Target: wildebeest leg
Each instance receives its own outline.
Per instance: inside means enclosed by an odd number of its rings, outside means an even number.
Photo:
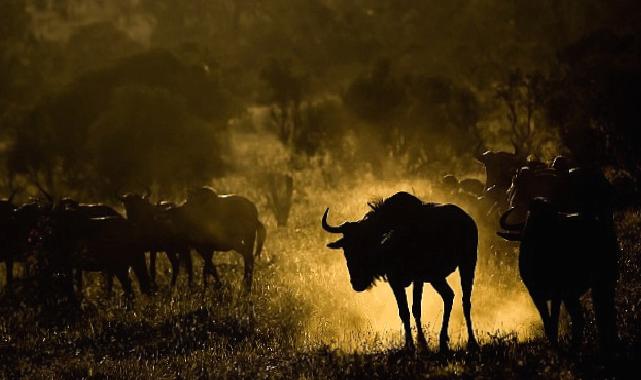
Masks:
[[[178,253],[174,252],[167,251],[166,254],[168,259],[169,259],[172,269],[171,288],[175,287],[179,273],[179,266],[180,266]]]
[[[256,239],[256,231],[254,231],[247,235],[245,239],[243,239],[243,249],[242,254],[244,258],[244,282],[246,293],[250,293],[252,285],[253,278],[254,264],[254,247]]]
[[[208,274],[210,274],[214,277],[216,284],[214,285],[219,286],[220,284],[220,279],[217,271],[212,261],[213,255],[215,252],[201,249],[198,251],[202,257],[204,261],[203,272],[203,283],[206,289],[207,285]]]
[[[561,302],[561,298],[552,298],[550,305],[550,314],[549,337],[550,341],[554,342],[558,342],[558,334],[559,318]],[[567,308],[567,301],[566,306]]]
[[[448,332],[449,321],[453,303],[454,296],[454,292],[445,279],[441,279],[430,283],[433,287],[442,298],[444,303],[444,310],[441,330],[440,333],[440,350],[444,352],[448,351],[449,347],[448,346],[449,339]]]
[[[553,341],[553,336],[550,335],[550,314],[547,302],[544,298],[531,294],[532,299],[542,319],[545,333],[547,338],[552,344],[556,344],[556,341]]]
[[[184,261],[187,272],[188,278],[188,285],[191,287],[193,283],[193,264],[190,250],[188,249],[179,253],[180,257],[182,257]]]
[[[105,291],[107,296],[111,298],[113,291],[113,276],[114,276],[113,272],[109,271],[105,272],[103,272],[103,274],[105,282]]]
[[[397,304],[399,311],[399,316],[404,326],[406,346],[407,349],[411,351],[414,350],[414,345],[412,336],[411,332],[410,319],[410,314],[404,287],[397,285],[391,285]]]
[[[9,255],[6,260],[5,262],[6,268],[6,288],[8,292],[12,292],[13,288],[13,258]]]
[[[128,270],[118,270],[115,274],[121,284],[124,292],[125,300],[126,307],[129,308],[132,304],[133,298],[134,296],[131,281],[128,274]]]
[[[608,284],[600,284],[592,288],[592,298],[595,311],[595,315],[601,344],[601,349],[607,353],[614,349],[618,341],[616,325],[616,315],[614,301],[615,291],[614,284]]]
[[[478,348],[478,344],[474,334],[471,316],[471,294],[473,285],[474,277],[475,264],[469,268],[462,266],[459,269],[461,278],[462,296],[462,301],[468,336],[468,342],[467,346],[468,350],[473,350]]]
[[[133,252],[131,266],[135,275],[137,277],[141,292],[147,295],[151,295],[152,292],[149,275],[147,271],[144,252],[134,253]],[[129,269],[125,269],[125,273],[127,273]],[[126,279],[129,279],[128,274]]]
[[[157,252],[155,251],[150,251],[149,273],[150,275],[151,283],[156,286],[156,268]]]
[[[76,269],[75,271],[76,283],[77,289],[77,293],[81,296],[82,296],[83,282],[83,274],[81,269]]]
[[[572,330],[572,346],[578,346],[582,341],[585,322],[582,308],[579,297],[569,297],[564,299],[564,303],[569,314],[571,318]]]
[[[244,253],[244,285],[246,293],[250,293],[251,291],[253,276],[254,258],[252,250],[253,250],[253,245],[249,250]]]
[[[414,317],[416,325],[417,331],[417,341],[420,348],[425,349],[427,348],[427,342],[423,330],[421,320],[421,308],[423,289],[423,281],[414,281],[413,286],[413,296],[412,313]]]

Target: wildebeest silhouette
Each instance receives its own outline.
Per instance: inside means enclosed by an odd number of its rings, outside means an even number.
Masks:
[[[617,262],[619,250],[615,235],[611,232],[609,223],[591,215],[559,213],[551,202],[543,198],[536,198],[531,201],[525,224],[511,224],[506,221],[510,209],[501,217],[501,225],[504,230],[498,234],[507,240],[520,241],[519,268],[522,279],[543,321],[546,335],[552,344],[557,343],[559,311],[562,302],[565,306],[572,319],[572,337],[575,344],[581,341],[584,325],[584,320],[580,298],[588,289],[592,289],[592,296],[602,348],[610,349],[616,341],[616,333],[614,299],[615,287],[618,275]],[[549,309],[547,301],[551,302]]]
[[[254,260],[260,253],[266,236],[265,226],[260,222],[255,204],[248,199],[238,195],[219,195],[211,187],[201,187],[190,192],[188,199],[177,211],[179,220],[183,229],[181,233],[187,237],[190,246],[198,252],[206,262],[203,271],[203,279],[206,285],[207,275],[211,274],[219,285],[220,280],[216,269],[212,261],[214,252],[233,250],[241,254],[244,260],[244,287],[247,292],[251,291],[253,274]]]
[[[50,206],[42,204],[36,201],[32,201],[21,205],[14,209],[11,201],[2,201],[2,230],[0,258],[6,265],[6,288],[11,292],[13,285],[13,267],[15,262],[21,262],[25,263],[25,271],[28,271],[29,267],[26,261],[31,248],[30,240],[33,238],[34,232],[37,228],[39,220],[49,211]]]
[[[471,294],[476,267],[478,234],[476,223],[467,213],[455,205],[447,204],[424,203],[419,199],[405,192],[399,192],[388,198],[370,204],[371,210],[360,221],[346,222],[338,226],[329,226],[327,219],[329,208],[325,212],[322,219],[322,227],[326,232],[343,234],[342,238],[327,245],[333,249],[343,249],[353,290],[363,291],[372,286],[377,279],[387,280],[396,298],[400,318],[405,328],[406,348],[414,349],[410,326],[410,316],[404,288],[413,283],[413,302],[412,311],[418,331],[418,343],[422,346],[427,346],[421,324],[421,304],[423,284],[430,283],[442,298],[444,303],[444,311],[440,337],[440,350],[448,350],[448,325],[454,297],[454,293],[445,278],[459,268],[463,298],[463,307],[468,333],[468,348],[475,348],[477,344],[472,327],[471,312]]]
[[[155,286],[156,272],[156,260],[158,252],[165,252],[172,266],[172,272],[171,287],[175,286],[177,279],[181,258],[186,262],[189,285],[193,279],[189,242],[181,223],[177,206],[164,203],[153,205],[149,199],[149,194],[141,195],[133,193],[129,193],[120,197],[126,211],[127,217],[135,226],[144,249],[150,253],[150,263],[149,268],[151,280]]]
[[[15,223],[14,216],[15,207],[13,203],[15,192],[7,199],[0,200],[0,261],[5,262],[6,268],[6,283],[7,289],[11,289],[13,277],[13,262],[15,254],[15,246],[14,242],[15,236],[12,236],[12,230]]]
[[[86,213],[80,209],[57,206],[52,211],[43,230],[45,235],[44,247],[53,270],[65,273],[68,278],[69,292],[74,291],[71,285],[72,271],[102,272],[106,276],[110,290],[112,276],[116,276],[121,284],[125,293],[128,298],[134,297],[128,272],[132,268],[138,280],[142,293],[151,294],[151,286],[144,258],[144,248],[140,242],[140,238],[131,222],[120,216],[93,218],[87,217]]]
[[[509,214],[508,221],[512,224],[524,221],[531,200],[538,198],[545,198],[559,211],[569,213],[577,212],[586,215],[597,217],[604,220],[611,220],[613,211],[613,188],[600,169],[584,167],[568,168],[558,156],[550,168],[536,168],[524,167],[519,169],[513,177],[510,187],[507,191],[509,206],[512,210]]]
[[[525,160],[524,158],[513,153],[498,151],[499,152],[487,151],[482,154],[478,154],[476,159],[484,165],[486,173],[485,190],[487,190],[495,186],[505,191],[510,186],[512,177],[514,173],[517,169],[525,164]]]

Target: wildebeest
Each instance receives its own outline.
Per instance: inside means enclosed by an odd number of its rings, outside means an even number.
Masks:
[[[192,247],[202,256],[205,261],[203,276],[205,282],[208,273],[214,276],[216,283],[220,282],[218,274],[211,260],[215,251],[228,251],[233,250],[241,254],[244,260],[244,285],[247,292],[251,290],[253,274],[254,257],[260,254],[266,235],[265,227],[258,218],[258,212],[253,202],[241,196],[235,195],[219,195],[212,189],[208,187],[201,187],[191,192],[186,202],[178,211],[184,233]]]
[[[560,303],[564,303],[572,321],[572,337],[574,342],[580,342],[584,326],[584,322],[580,298],[588,289],[592,289],[592,297],[600,336],[603,348],[611,348],[616,339],[614,295],[618,273],[617,268],[618,245],[609,223],[593,215],[560,213],[552,203],[542,198],[536,198],[531,201],[525,222],[517,224],[508,223],[507,218],[513,209],[508,210],[501,218],[501,225],[504,230],[498,234],[507,240],[520,241],[519,268],[522,279],[530,294],[541,316],[548,339],[554,344],[557,340]],[[552,302],[549,309],[547,301]]]
[[[12,230],[15,223],[14,218],[14,211],[15,207],[13,203],[15,192],[7,199],[0,200],[0,261],[5,262],[6,268],[6,280],[7,288],[11,290],[13,275],[13,263],[15,252],[13,248],[14,244],[12,233]]]
[[[172,266],[172,272],[171,287],[175,286],[179,270],[180,259],[186,260],[189,283],[191,284],[193,278],[189,242],[185,232],[185,226],[181,225],[179,206],[173,204],[161,203],[154,205],[149,201],[149,194],[142,195],[130,193],[120,197],[126,210],[128,220],[130,220],[138,231],[139,236],[146,251],[150,252],[150,270],[151,280],[155,285],[156,273],[156,260],[158,252],[165,252]]]
[[[32,241],[39,222],[43,216],[47,214],[50,209],[50,205],[43,205],[36,201],[26,203],[14,209],[11,202],[4,201],[3,207],[2,235],[3,245],[0,254],[0,258],[6,263],[6,279],[7,289],[11,291],[13,284],[13,266],[15,262],[21,262],[25,263],[25,271],[28,271],[27,257],[32,249]]]
[[[605,220],[612,218],[612,187],[599,168],[590,168],[582,167],[570,169],[558,159],[555,160],[552,168],[536,169],[524,167],[517,171],[507,192],[509,203],[509,207],[513,209],[509,215],[509,222],[523,221],[531,200],[538,197],[547,199],[557,210],[570,213],[575,212],[599,217]]]
[[[326,232],[343,234],[342,238],[327,245],[333,249],[343,249],[353,289],[360,292],[372,286],[377,279],[387,280],[393,291],[405,331],[406,347],[412,350],[414,346],[410,326],[410,316],[404,288],[413,283],[413,302],[412,311],[417,327],[419,345],[427,346],[421,324],[421,304],[423,284],[430,283],[443,299],[444,311],[440,337],[440,350],[448,350],[448,325],[454,297],[454,293],[445,278],[459,268],[463,298],[463,307],[468,333],[468,348],[475,348],[477,344],[472,327],[471,312],[471,294],[476,267],[478,234],[476,223],[467,213],[455,205],[427,203],[405,192],[399,192],[389,198],[370,204],[371,210],[360,221],[346,222],[338,226],[329,226],[327,219],[329,208],[325,212],[322,219],[322,227]]]
[[[525,164],[525,159],[513,153],[503,152],[486,151],[485,153],[477,155],[477,160],[483,164],[485,168],[486,174],[485,189],[486,191],[494,187],[505,190],[510,186],[512,177],[516,170]]]
[[[105,218],[111,218],[122,219],[122,215],[112,207],[99,203],[81,203],[71,198],[66,197],[61,200],[58,207],[67,210],[76,212],[80,218],[90,219]],[[78,268],[75,269],[77,289],[80,294],[82,291],[83,281],[82,270]],[[111,286],[112,278],[110,277],[106,279],[109,289]]]
[[[144,251],[136,230],[130,222],[121,216],[90,218],[80,209],[56,206],[48,219],[48,224],[45,229],[47,235],[44,247],[47,252],[47,258],[51,263],[51,267],[69,277],[68,283],[71,284],[72,270],[78,271],[101,272],[105,274],[110,289],[112,276],[116,276],[121,284],[127,297],[133,297],[133,292],[128,272],[131,267],[138,278],[141,291],[146,294],[151,294],[151,288],[144,257]]]

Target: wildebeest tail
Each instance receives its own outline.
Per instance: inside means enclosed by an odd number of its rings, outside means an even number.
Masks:
[[[262,250],[264,242],[266,238],[266,229],[264,225],[264,224],[259,221],[257,221],[256,234],[256,238],[255,255],[257,258],[260,254]]]

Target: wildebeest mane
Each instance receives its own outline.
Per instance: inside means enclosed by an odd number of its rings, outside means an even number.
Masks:
[[[375,220],[380,220],[386,225],[391,226],[395,226],[407,223],[421,210],[425,207],[433,207],[438,205],[438,203],[427,203],[422,201],[418,198],[406,192],[399,192],[387,198],[377,198],[367,203],[371,210],[366,213],[364,219]]]
[[[357,222],[361,231],[365,231],[375,245],[379,246],[383,241],[387,240],[400,230],[402,230],[420,218],[419,213],[426,207],[432,207],[439,204],[433,203],[426,203],[414,196],[406,192],[400,192],[386,198],[377,198],[367,203],[371,210],[367,212],[361,221]],[[360,264],[365,265],[370,276],[370,288],[378,280],[387,280],[382,266],[385,260],[385,256],[391,252],[376,250],[370,252],[368,260]]]

